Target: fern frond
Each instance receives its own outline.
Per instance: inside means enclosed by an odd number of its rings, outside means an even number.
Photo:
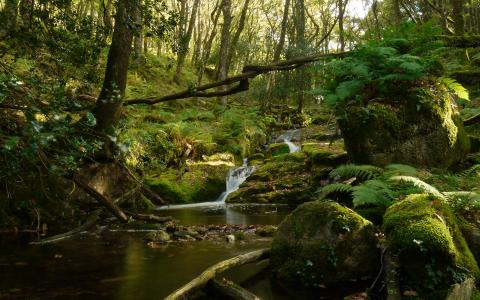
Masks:
[[[386,172],[383,174],[392,176],[396,175],[415,176],[418,174],[418,170],[415,168],[411,166],[403,164],[390,164],[385,167]]]
[[[343,183],[334,183],[325,186],[317,190],[318,195],[319,193],[319,198],[320,200],[325,198],[329,195],[333,193],[343,193],[347,194],[352,192],[353,191],[353,187],[351,185]]]
[[[445,200],[446,200],[446,197],[434,187],[431,185],[423,181],[416,177],[410,176],[394,176],[389,178],[389,180],[399,182],[406,182],[411,184],[418,188],[419,188],[424,192],[428,194],[430,194],[440,199]]]
[[[443,83],[454,93],[458,96],[458,98],[469,101],[469,93],[467,89],[461,84],[456,81],[455,79],[446,77],[441,77],[440,76],[439,81]]]
[[[388,186],[385,182],[378,180],[370,180],[358,186],[353,187],[353,193],[352,191],[353,199],[352,203],[354,207],[365,206],[365,205],[386,207],[390,206],[395,199],[394,193]]]
[[[480,164],[475,164],[477,165],[474,165],[468,169],[461,172],[459,174],[460,177],[465,177],[480,176]]]
[[[337,177],[348,179],[354,177],[361,181],[369,180],[378,177],[384,170],[376,166],[368,165],[362,165],[346,164],[338,167],[330,172],[330,177],[334,178]]]
[[[467,191],[456,191],[452,192],[444,192],[445,195],[451,207],[455,210],[469,208],[480,208],[480,194],[475,192]]]

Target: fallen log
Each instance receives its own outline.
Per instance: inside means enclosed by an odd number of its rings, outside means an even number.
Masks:
[[[128,218],[126,215],[115,203],[108,199],[84,181],[77,176],[73,176],[73,181],[89,195],[96,200],[105,207],[118,219],[124,223],[128,222]]]
[[[219,279],[214,278],[208,282],[209,287],[222,296],[222,299],[239,300],[260,300],[260,298],[254,294],[235,283],[225,278]]]
[[[225,260],[214,265],[209,268],[197,277],[182,287],[178,289],[166,297],[165,300],[172,300],[187,299],[189,295],[193,292],[201,288],[207,284],[210,280],[214,278],[219,274],[225,271],[234,267],[253,262],[263,259],[268,257],[270,253],[270,249],[268,248],[251,252],[244,254]]]
[[[140,214],[127,211],[125,211],[126,214],[134,218],[134,219],[148,222],[159,223],[163,223],[174,220],[171,216],[162,217],[150,214]]]
[[[40,245],[53,243],[70,238],[79,233],[88,229],[94,225],[98,220],[100,216],[100,214],[102,210],[98,209],[93,212],[87,219],[83,224],[76,228],[65,233],[60,234],[43,239],[38,241],[34,241],[30,242],[30,244],[35,245]]]

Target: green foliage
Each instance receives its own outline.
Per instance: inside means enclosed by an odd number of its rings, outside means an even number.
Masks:
[[[416,187],[421,189],[424,193],[432,195],[440,199],[445,200],[446,200],[445,196],[441,193],[434,187],[418,178],[410,176],[394,176],[390,178],[391,181],[404,182],[410,183]]]
[[[353,187],[353,204],[354,208],[365,206],[369,206],[380,207],[385,208],[389,206],[395,201],[397,196],[393,190],[389,187],[387,183],[381,180],[369,180],[358,186]]]
[[[372,179],[380,175],[383,170],[379,167],[368,165],[363,165],[345,164],[347,165],[342,165],[338,167],[330,172],[330,177],[334,178],[339,177],[345,179],[349,179],[355,177],[359,181],[363,181],[367,180]]]
[[[454,79],[446,77],[440,77],[438,80],[446,85],[459,99],[469,101],[469,94],[468,90],[459,83]]]
[[[353,188],[350,184],[340,183],[333,183],[323,187],[317,191],[318,195],[319,195],[319,199],[323,199],[327,198],[327,196],[334,193],[338,193],[349,194],[353,192]]]

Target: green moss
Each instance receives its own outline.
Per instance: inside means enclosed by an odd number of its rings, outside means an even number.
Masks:
[[[198,163],[189,166],[189,170],[183,173],[177,170],[168,170],[160,172],[159,174],[147,177],[145,183],[153,189],[157,193],[170,203],[186,203],[208,201],[216,199],[225,189],[225,177],[231,165],[223,164],[212,165],[204,163]]]
[[[272,243],[271,262],[274,272],[282,281],[309,286],[315,286],[324,282],[336,282],[358,278],[367,275],[376,268],[375,244],[373,236],[373,228],[372,224],[351,210],[331,201],[315,201],[302,204],[289,215],[280,225]]]
[[[284,143],[273,143],[275,144],[270,144],[268,150],[267,154],[270,156],[275,156],[283,154],[286,154],[290,152],[288,145]]]
[[[411,280],[415,282],[421,288],[430,289],[451,284],[466,276],[473,276],[479,279],[480,272],[476,262],[461,233],[455,217],[447,205],[433,196],[420,194],[409,196],[405,199],[391,206],[387,211],[384,217],[384,225],[389,246],[393,251],[398,253],[401,265],[405,268]]]
[[[286,161],[302,163],[304,162],[306,158],[305,154],[300,152],[295,152],[297,153],[292,153],[282,154],[275,156],[275,161],[280,162],[286,162]]]

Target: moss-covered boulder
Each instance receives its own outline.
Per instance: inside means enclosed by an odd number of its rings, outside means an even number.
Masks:
[[[338,124],[342,131],[347,152],[354,163],[382,165],[394,162],[417,166],[445,168],[460,160],[469,150],[469,141],[463,128],[463,124],[457,112],[452,94],[440,83],[432,82],[407,92],[404,98],[393,103],[389,101],[370,103],[366,106],[352,105],[339,112]]]
[[[280,225],[273,241],[270,260],[274,273],[279,280],[289,283],[315,287],[321,284],[328,284],[358,279],[368,276],[373,276],[378,270],[379,259],[373,225],[353,211],[334,202],[326,201],[315,201],[302,204],[289,215]]]
[[[384,219],[384,224],[389,249],[398,255],[400,266],[409,284],[414,286],[420,290],[427,292],[436,289],[443,289],[455,283],[460,282],[469,277],[479,278],[480,271],[474,258],[460,230],[455,217],[448,206],[442,201],[430,195],[418,194],[409,196],[405,199],[391,206],[386,212]]]
[[[267,150],[267,156],[275,156],[288,153],[290,152],[288,145],[285,143],[273,143],[275,144],[270,144]]]
[[[215,200],[221,193],[225,191],[226,179],[226,175],[233,164],[213,162],[199,162],[190,164],[185,171],[172,169],[168,169],[157,173],[149,174],[146,177],[145,183],[164,199],[170,203],[187,203],[209,201]]]

